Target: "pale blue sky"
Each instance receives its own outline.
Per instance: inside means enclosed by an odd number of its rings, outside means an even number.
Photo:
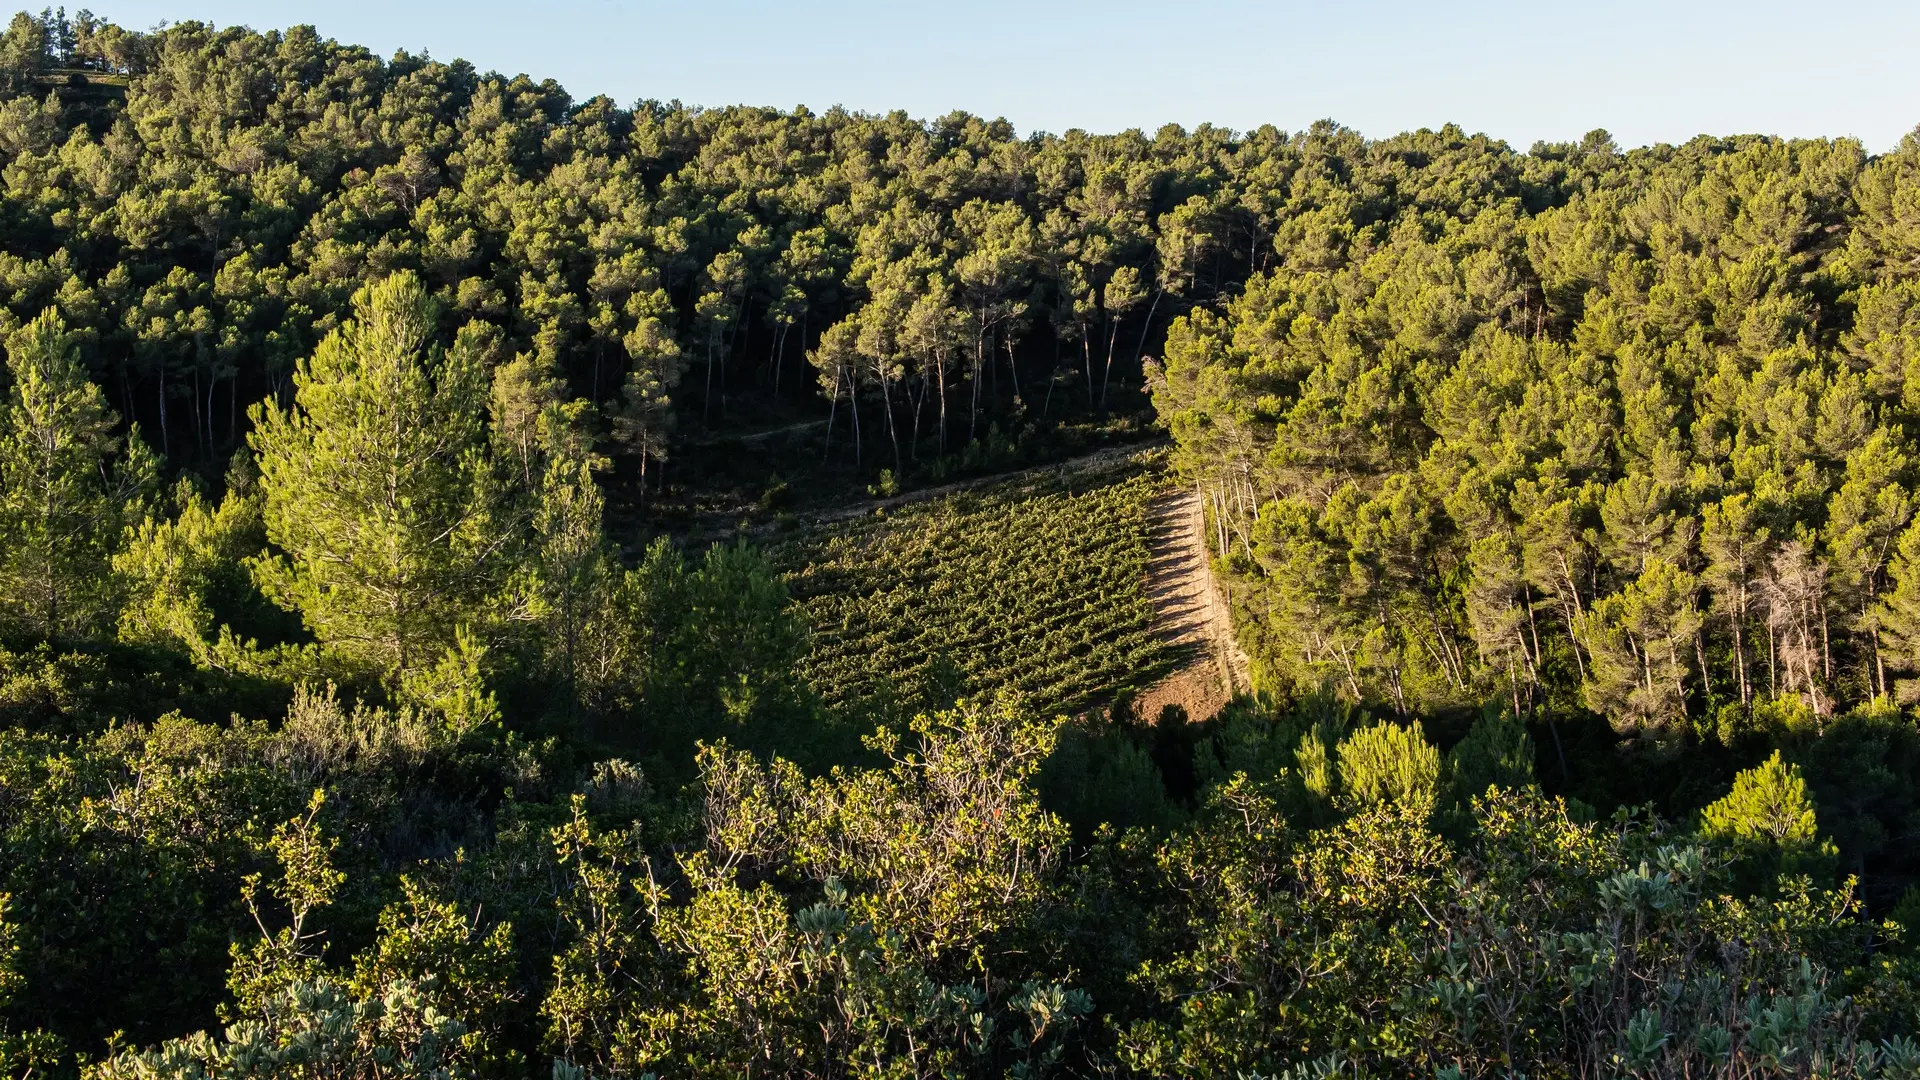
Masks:
[[[1451,121],[1525,148],[1537,139],[1568,140],[1604,126],[1624,145],[1683,140],[1699,132],[1858,136],[1873,151],[1886,150],[1920,121],[1920,4],[1850,0],[1570,3],[1273,2],[1267,3],[1007,2],[927,4],[827,1],[804,4],[727,0],[470,0],[92,0],[98,14],[134,28],[191,18],[263,29],[304,22],[385,55],[402,47],[495,70],[559,79],[578,99],[604,92],[625,105],[645,96],[708,105],[742,103],[907,111],[924,118],[957,109],[1010,119],[1020,131],[1115,130],[1208,121],[1244,131],[1267,122],[1291,131],[1328,117],[1375,137]]]

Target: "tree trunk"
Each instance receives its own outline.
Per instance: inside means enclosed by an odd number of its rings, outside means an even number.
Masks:
[[[938,456],[945,456],[948,425],[946,382],[949,360],[948,356],[943,352],[937,364],[938,392]]]
[[[1107,408],[1108,385],[1110,377],[1114,351],[1120,326],[1116,318],[1110,325],[1109,340],[1104,363],[1099,398],[1099,408],[1104,413]]]
[[[1887,690],[1885,668],[1880,636],[1876,627],[1872,632],[1873,649],[1877,683],[1879,696],[1886,696]]]
[[[159,413],[159,424],[162,437],[162,451],[163,457],[170,457],[170,442],[168,428],[166,401],[166,365],[163,359],[159,369],[159,388],[157,397]]]
[[[850,378],[848,395],[853,423],[853,433],[856,457],[856,469],[862,464],[863,450],[863,443],[857,397],[857,383]]]
[[[1082,328],[1082,336],[1084,367],[1089,410],[1093,409],[1095,405],[1094,392],[1094,383],[1091,376],[1091,361],[1090,326]]]
[[[1701,635],[1697,634],[1694,637],[1694,647],[1697,662],[1702,678],[1703,689],[1706,694],[1712,695],[1712,688]]]
[[[1730,620],[1732,630],[1738,688],[1742,705],[1750,704],[1747,667],[1744,651],[1743,618],[1744,600],[1737,601],[1735,612]]]
[[[1042,418],[1044,419],[1050,415],[1050,404],[1056,382],[1061,350],[1056,341],[1056,353],[1049,367],[1047,390],[1043,403],[1043,409]]]
[[[883,374],[879,379],[882,390],[886,424],[896,463],[895,474],[896,482],[903,469],[901,454],[890,396],[890,381]]]
[[[837,411],[837,405],[840,393],[841,372],[836,368],[835,379],[830,404],[830,412],[828,426],[826,430],[825,449],[823,456],[823,465],[830,461],[831,439]]]
[[[1769,685],[1770,697],[1778,697],[1777,656],[1777,637],[1771,619],[1768,619],[1768,651]]]
[[[710,429],[711,408],[713,392],[714,358],[714,331],[710,325],[705,358],[705,373],[703,397],[703,413],[702,417],[703,427]]]
[[[1004,334],[1002,340],[1007,352],[1014,405],[1024,408],[1021,392],[1021,385],[1017,369],[1016,352],[1016,343],[1010,334]]]
[[[969,426],[969,444],[977,439],[977,422],[982,389],[983,366],[985,362],[985,315],[983,311],[981,328],[976,334],[975,348],[972,363]]]
[[[1819,607],[1822,653],[1822,663],[1823,679],[1830,682],[1832,678],[1832,661],[1829,630],[1829,617],[1823,602]]]
[[[1144,343],[1149,335],[1154,315],[1157,310],[1157,306],[1164,293],[1164,289],[1156,289],[1155,297],[1151,303],[1143,325],[1136,349],[1136,367],[1140,364],[1144,351]]]
[[[922,379],[916,393],[912,397],[912,425],[909,452],[912,459],[918,461],[919,432],[926,398],[926,380]]]

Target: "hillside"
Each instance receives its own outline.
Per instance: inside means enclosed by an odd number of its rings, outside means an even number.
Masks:
[[[1736,136],[1628,149],[1603,132],[1522,149],[1450,125],[1373,139],[1338,125],[1017,135],[1009,120],[574,99],[558,82],[282,31],[172,22],[146,33],[54,10],[14,16],[0,43],[0,1076],[20,1080],[633,1080],[685,1078],[1920,1080],[1920,136],[1876,157],[1854,140]]]

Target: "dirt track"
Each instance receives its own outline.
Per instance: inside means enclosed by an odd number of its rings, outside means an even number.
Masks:
[[[1167,705],[1180,705],[1194,722],[1212,717],[1236,693],[1249,689],[1249,661],[1233,637],[1227,603],[1213,577],[1206,544],[1203,503],[1197,490],[1172,491],[1156,501],[1154,546],[1147,585],[1163,634],[1172,642],[1193,647],[1194,657],[1186,666],[1141,693],[1134,701],[1134,714],[1144,720],[1153,721]]]

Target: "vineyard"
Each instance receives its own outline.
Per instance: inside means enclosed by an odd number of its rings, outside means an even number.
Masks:
[[[1070,711],[1122,690],[1143,688],[1178,666],[1184,653],[1156,635],[1145,585],[1150,549],[1149,501],[1164,485],[1154,457],[1139,455],[1094,472],[1052,471],[840,522],[791,538],[773,551],[814,634],[804,676],[822,696],[834,705],[887,700],[939,682],[962,694],[993,688],[1016,691],[1041,709]]]

